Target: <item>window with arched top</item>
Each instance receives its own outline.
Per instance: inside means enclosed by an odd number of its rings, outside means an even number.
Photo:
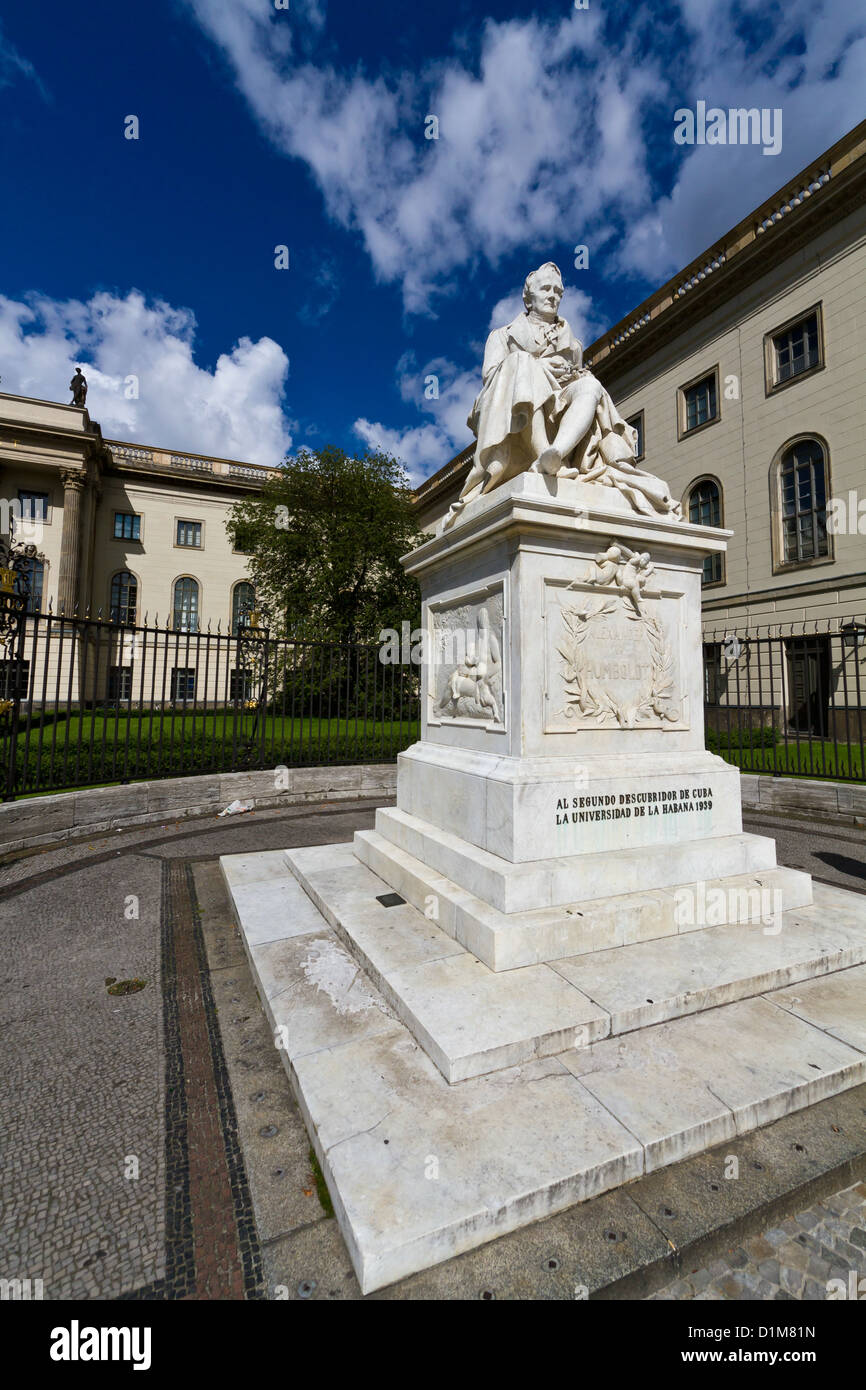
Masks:
[[[825,449],[817,438],[807,437],[795,441],[783,449],[777,465],[778,510],[780,522],[781,561],[785,564],[797,564],[828,557],[830,553],[826,523],[827,463]]]
[[[199,583],[193,578],[185,576],[175,580],[173,596],[173,625],[175,630],[181,632],[194,633],[199,631]]]
[[[109,617],[111,622],[127,625],[135,625],[138,600],[138,581],[131,572],[124,570],[116,573],[111,579]]]
[[[231,635],[236,636],[240,628],[249,626],[251,615],[255,605],[255,592],[254,585],[248,581],[242,581],[235,584],[232,595]]]
[[[688,495],[688,515],[691,523],[707,526],[721,527],[723,523],[721,486],[714,478],[704,478],[695,483],[691,488]],[[715,584],[723,582],[723,555],[713,554],[705,557],[703,562],[702,585]]]

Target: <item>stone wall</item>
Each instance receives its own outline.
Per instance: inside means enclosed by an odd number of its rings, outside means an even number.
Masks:
[[[783,778],[754,774],[741,774],[742,803],[744,811],[754,810],[766,813],[790,812],[843,821],[853,824],[866,824],[866,785],[805,779]]]
[[[281,769],[279,791],[274,770],[158,780],[26,798],[0,805],[0,851],[7,852],[130,826],[216,814],[236,799],[249,802],[257,809],[323,801],[356,800],[362,798],[392,799],[396,791],[396,764]]]

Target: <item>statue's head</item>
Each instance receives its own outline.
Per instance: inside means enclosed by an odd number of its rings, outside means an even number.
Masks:
[[[541,317],[553,320],[558,317],[559,304],[563,294],[563,283],[560,269],[554,262],[547,262],[530,273],[526,278],[523,291],[523,300],[527,311],[533,311]]]

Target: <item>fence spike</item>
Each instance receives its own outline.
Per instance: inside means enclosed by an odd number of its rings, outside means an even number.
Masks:
[[[97,621],[102,621],[103,611],[102,606],[100,606],[97,611]],[[88,617],[89,615],[89,608],[88,610]]]

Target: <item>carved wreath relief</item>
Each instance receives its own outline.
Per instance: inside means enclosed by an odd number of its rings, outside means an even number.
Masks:
[[[475,719],[498,723],[503,722],[502,597],[499,593],[482,604],[464,604],[436,613],[434,621],[434,661],[431,682],[432,716],[436,719]]]
[[[655,573],[649,552],[635,553],[621,542],[611,542],[606,550],[596,556],[583,579],[568,586],[569,591],[580,591],[580,600],[561,609],[563,631],[557,648],[562,661],[565,704],[560,715],[573,722],[630,727],[677,723],[682,715],[677,695],[674,656],[659,618],[651,612],[647,600]],[[603,590],[597,598],[586,590]]]

